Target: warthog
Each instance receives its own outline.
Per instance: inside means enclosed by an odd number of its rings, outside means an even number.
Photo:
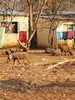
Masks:
[[[14,64],[17,59],[18,64],[19,62],[20,64],[19,60],[23,60],[23,64],[24,62],[25,58],[27,62],[30,63],[28,59],[26,57],[26,53],[24,52],[19,53],[21,52],[19,52],[11,53],[10,49],[9,51],[6,51],[7,59],[7,63],[11,61],[12,59]]]
[[[18,48],[12,49],[13,48],[10,49],[11,53],[18,52],[23,52],[23,49]]]
[[[61,53],[61,55],[68,55],[66,54],[71,55],[73,56],[73,54],[70,47],[66,46],[62,46],[60,45],[59,44],[58,49],[60,49]]]
[[[57,56],[61,55],[52,48],[46,48],[45,51],[45,53],[48,53],[52,55],[53,56]]]

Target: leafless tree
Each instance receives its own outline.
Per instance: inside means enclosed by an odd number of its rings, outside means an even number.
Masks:
[[[15,16],[13,16],[13,12],[17,10],[16,15],[19,11],[18,7],[19,9],[19,1],[13,0],[0,0],[0,12],[3,16],[3,20],[2,23],[5,22],[6,22],[5,28],[8,28],[12,22],[12,21]],[[10,19],[9,24],[7,21],[7,17],[8,13],[10,15]]]
[[[27,43],[24,45],[22,45],[19,41],[19,43],[22,47],[26,49],[26,51],[28,51],[30,47],[30,43],[36,31],[38,21],[39,21],[40,16],[43,11],[46,4],[46,1],[48,0],[27,0],[28,9],[29,15],[29,37]],[[33,16],[35,15],[35,19],[34,17],[35,20],[33,20]]]
[[[70,9],[71,6],[69,1],[67,0],[48,0],[46,3],[46,8],[44,12],[45,12],[45,14],[48,18],[49,19],[45,22],[43,24],[47,22],[48,22],[48,26],[47,24],[46,28],[49,29],[48,40],[49,45],[52,49],[55,45],[57,40],[56,39],[56,33],[55,35],[56,29],[57,27],[64,22],[65,22],[65,21],[62,16],[63,16],[63,12],[66,11],[68,10],[66,9]],[[62,23],[59,22],[62,20]],[[67,6],[66,7],[66,5],[67,5]]]
[[[68,8],[68,0],[20,0],[22,1],[18,0],[0,0],[0,6],[1,4],[0,8],[3,10],[0,10],[4,13],[6,13],[9,9],[11,17],[11,21],[9,22],[11,22],[13,18],[12,15],[14,10],[26,12],[29,14],[29,37],[27,41],[28,42],[24,44],[26,45],[21,44],[19,40],[19,42],[20,46],[26,50],[27,51],[28,51],[30,47],[30,43],[36,31],[38,22],[41,15],[45,13],[46,15],[46,17],[47,15],[49,19],[47,20],[50,22],[48,26],[50,26],[45,28],[49,28],[49,33],[48,38],[50,45],[51,46],[52,46],[54,42],[51,42],[55,40],[55,35],[54,33],[56,28],[58,27],[60,21],[59,19],[61,18],[57,18],[61,16],[63,11],[66,10],[66,3]],[[6,15],[3,17],[3,21],[4,19]]]
[[[56,41],[55,36],[56,38],[55,33],[55,31],[59,24],[60,24],[60,20],[62,15],[62,12],[67,10],[70,6],[69,5],[69,1],[67,0],[27,0],[28,7],[29,9],[28,8],[29,14],[29,25],[30,23],[29,32],[29,37],[27,42],[26,45],[22,45],[19,41],[19,44],[24,48],[29,49],[30,47],[30,45],[29,45],[36,31],[37,26],[39,19],[42,14],[46,14],[44,15],[48,16],[48,20],[49,24],[48,27],[45,28],[49,28],[49,33],[48,38],[50,46],[50,47],[54,47],[52,46],[55,45],[56,42],[54,41]],[[36,16],[35,18],[34,16],[35,20],[33,24],[33,17],[36,12]],[[35,10],[33,9],[38,8]],[[66,6],[67,4],[67,8]]]

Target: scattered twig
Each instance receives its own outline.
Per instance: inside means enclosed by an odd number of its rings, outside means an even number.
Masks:
[[[46,70],[59,66],[65,64],[69,62],[71,62],[75,61],[75,59],[71,59],[69,60],[63,61],[55,64],[48,67],[47,68]]]

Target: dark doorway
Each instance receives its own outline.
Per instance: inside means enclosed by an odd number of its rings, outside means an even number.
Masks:
[[[36,49],[37,47],[37,32],[36,32],[31,41],[31,45],[30,48],[32,49]]]

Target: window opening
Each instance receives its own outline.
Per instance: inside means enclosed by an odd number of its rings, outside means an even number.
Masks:
[[[12,23],[8,22],[1,22],[1,26],[5,27],[5,33],[18,33],[18,22],[10,22]]]

